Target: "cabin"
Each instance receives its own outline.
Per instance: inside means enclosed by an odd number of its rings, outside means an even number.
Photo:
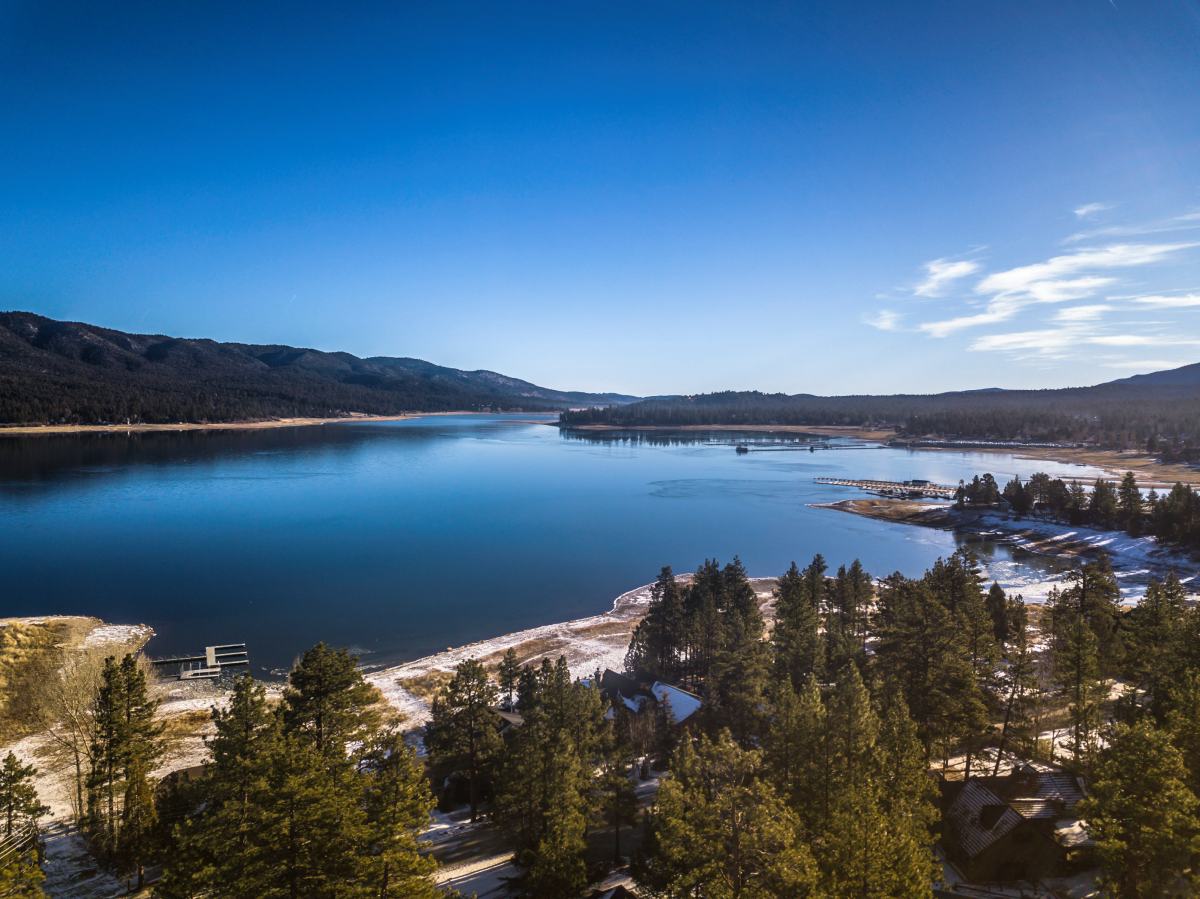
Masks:
[[[677,686],[643,675],[628,675],[607,668],[599,682],[600,692],[610,705],[605,717],[611,719],[615,714],[615,707],[621,706],[638,715],[661,706],[672,724],[682,725],[700,709],[702,702],[698,696]]]
[[[982,883],[1024,881],[1067,875],[1073,870],[1080,850],[1091,846],[1091,840],[1075,809],[1086,793],[1079,778],[1057,767],[1028,761],[1014,769],[1011,774],[995,777],[972,777],[958,788],[945,812],[945,845],[950,858],[970,881]]]

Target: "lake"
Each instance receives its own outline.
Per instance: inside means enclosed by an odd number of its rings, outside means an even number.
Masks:
[[[399,661],[492,635],[604,611],[621,592],[653,579],[663,564],[690,571],[706,557],[741,557],[752,575],[778,575],[793,558],[802,565],[818,551],[835,567],[858,556],[873,575],[917,574],[957,546],[951,533],[886,523],[809,506],[860,494],[813,483],[819,475],[951,483],[990,470],[1000,482],[1041,469],[1064,476],[1095,477],[1093,469],[987,454],[863,447],[807,452],[760,436],[720,434],[570,436],[538,416],[463,415],[269,430],[90,435],[0,439],[0,615],[85,614],[116,622],[150,624],[156,631],[152,655],[197,650],[210,643],[246,641],[257,672],[278,671],[316,640],[351,647],[371,663]],[[989,572],[1011,586],[1042,576],[1050,563],[1013,557],[1009,549],[983,546]],[[751,453],[735,453],[736,442],[749,443]]]

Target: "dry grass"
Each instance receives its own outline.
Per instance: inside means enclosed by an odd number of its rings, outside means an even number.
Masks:
[[[421,699],[431,702],[434,697],[440,693],[453,677],[453,672],[434,670],[409,678],[402,679],[397,682],[411,693]]]
[[[79,617],[49,617],[42,619],[0,619],[0,740],[8,741],[27,734],[38,727],[38,711],[34,706],[38,683],[56,672],[60,648],[78,645],[97,622],[95,619]]]

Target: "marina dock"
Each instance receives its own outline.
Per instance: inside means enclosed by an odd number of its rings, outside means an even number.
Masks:
[[[817,477],[815,482],[825,485],[853,487],[882,496],[904,498],[914,498],[925,497],[943,499],[955,499],[957,486],[943,485],[917,479],[906,481],[886,481],[882,480]]]

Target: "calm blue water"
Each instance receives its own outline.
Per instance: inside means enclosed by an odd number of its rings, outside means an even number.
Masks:
[[[197,649],[210,642],[247,641],[257,669],[285,667],[300,650],[320,639],[366,652],[365,661],[395,661],[511,630],[600,612],[621,592],[652,579],[663,563],[688,571],[709,555],[725,560],[739,553],[752,574],[772,576],[820,551],[833,565],[859,557],[873,574],[916,573],[955,548],[953,535],[811,508],[807,504],[853,497],[856,491],[813,484],[818,475],[954,481],[989,469],[1001,480],[1041,469],[1083,477],[1089,470],[988,454],[917,452],[872,448],[816,452],[734,452],[730,434],[657,442],[572,438],[527,416],[442,416],[384,424],[364,423],[253,432],[208,432],[0,439],[0,615],[75,613],[154,626],[153,654]]]

